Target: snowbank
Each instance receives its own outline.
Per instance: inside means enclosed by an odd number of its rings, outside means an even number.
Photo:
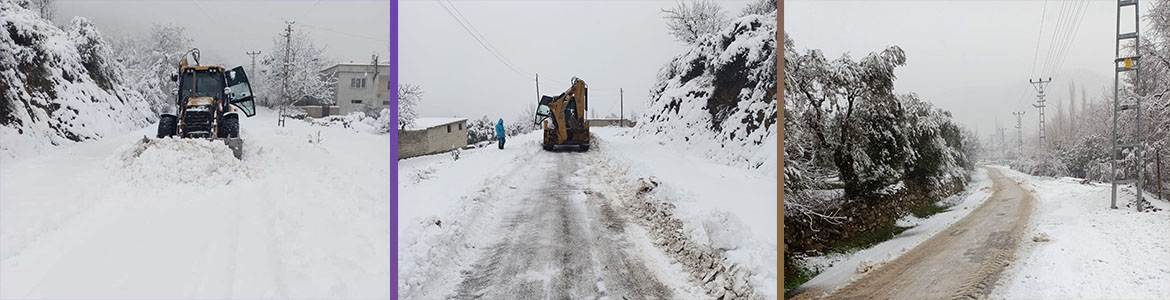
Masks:
[[[719,162],[741,167],[758,169],[768,174],[775,174],[776,158],[777,103],[776,94],[776,12],[767,14],[744,16],[722,30],[699,41],[662,68],[658,75],[658,82],[650,89],[650,100],[636,124],[636,138],[665,143],[695,152]]]
[[[1135,198],[1134,189],[1127,187],[1118,189],[1118,209],[1110,209],[1111,187],[1108,183],[1090,183],[1080,179],[1035,177],[1001,167],[1004,174],[1019,181],[1037,195],[1037,207],[1026,236],[1027,241],[1016,263],[1008,269],[998,288],[992,294],[992,298],[1013,299],[1065,298],[1072,299],[1170,299],[1170,210],[1170,203],[1156,199],[1148,192],[1145,197],[1157,211],[1138,213],[1131,205]]]
[[[0,157],[12,158],[30,155],[61,145],[119,134],[144,127],[156,118],[140,94],[121,83],[120,72],[121,66],[112,59],[101,35],[90,22],[82,18],[75,18],[67,32],[40,18],[36,12],[23,8],[15,1],[0,1]]]
[[[329,116],[322,118],[305,118],[309,123],[315,126],[336,127],[349,128],[355,132],[377,134],[387,134],[391,126],[389,109],[382,109],[377,117],[368,116],[365,112],[355,112],[342,116]]]
[[[726,278],[731,285],[747,283],[758,293],[768,298],[776,298],[777,262],[777,201],[776,176],[747,173],[741,168],[716,163],[670,146],[647,144],[642,140],[633,138],[632,130],[615,128],[592,128],[597,151],[613,161],[611,167],[623,170],[605,180],[636,190],[646,184],[650,205],[655,206],[651,215],[670,214],[662,223],[670,223],[674,219],[682,222],[681,228],[687,239],[699,248],[713,249],[727,258],[727,262],[714,261],[726,265],[708,271]],[[688,242],[659,241],[672,251]],[[749,278],[734,278],[738,269],[746,269]]]

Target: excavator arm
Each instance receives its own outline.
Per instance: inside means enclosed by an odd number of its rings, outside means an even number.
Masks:
[[[587,86],[583,80],[573,78],[572,84],[569,89],[557,96],[542,96],[537,108],[535,122],[542,125],[544,130],[544,140],[543,145],[545,149],[551,150],[558,146],[576,146],[580,149],[588,149],[590,143],[588,122],[585,118],[588,101]],[[551,128],[549,124],[548,119],[551,119]]]

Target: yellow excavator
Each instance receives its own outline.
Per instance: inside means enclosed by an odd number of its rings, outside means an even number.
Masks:
[[[192,49],[185,54],[176,73],[171,75],[171,80],[178,83],[178,87],[172,92],[175,94],[176,114],[161,114],[156,137],[201,138],[215,140],[221,140],[228,145],[236,158],[242,158],[243,141],[239,135],[239,112],[250,118],[255,114],[254,98],[249,81],[242,66],[230,70],[218,65],[199,65],[199,49]],[[194,59],[194,64],[189,64],[187,56]]]
[[[543,126],[544,131],[543,148],[550,151],[566,146],[575,147],[580,151],[587,151],[590,146],[590,135],[588,122],[585,117],[588,103],[588,97],[587,86],[584,81],[574,77],[570,88],[557,96],[542,96],[537,105],[535,123]]]

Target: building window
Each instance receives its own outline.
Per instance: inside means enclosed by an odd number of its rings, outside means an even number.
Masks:
[[[464,130],[463,125],[463,123],[458,123],[458,129],[460,130]]]
[[[362,104],[363,102],[363,100],[351,100],[351,103],[354,104]]]
[[[393,87],[392,81],[388,81],[387,88],[387,90],[391,90],[392,85]]]
[[[383,101],[382,104],[383,105],[389,106],[390,105],[390,101],[386,100],[388,101]]]
[[[446,125],[447,132],[450,133],[451,131],[451,127],[449,123],[448,125]]]
[[[351,87],[354,88],[365,88],[366,84],[366,79],[364,78],[352,78],[351,81]]]

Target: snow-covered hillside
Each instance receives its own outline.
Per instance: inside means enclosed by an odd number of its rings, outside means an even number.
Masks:
[[[0,289],[0,298],[211,299],[390,299],[391,245],[389,238],[390,156],[388,135],[357,132],[354,128],[316,126],[308,122],[289,120],[286,127],[277,127],[273,110],[259,109],[254,117],[241,119],[241,135],[245,142],[243,160],[237,160],[223,142],[194,139],[142,139],[154,133],[154,126],[97,140],[60,146],[55,151],[27,157],[5,159],[0,168]]]
[[[123,85],[121,77],[121,66],[111,58],[106,42],[90,21],[80,17],[73,19],[66,31],[58,28],[48,21],[40,18],[37,13],[21,6],[23,1],[0,1],[0,157],[11,158],[47,150],[55,146],[116,135],[144,127],[157,118],[151,111],[139,93]]]
[[[776,85],[776,11],[766,14],[748,15],[740,18],[716,33],[705,37],[672,60],[659,71],[657,83],[650,89],[650,99],[637,123],[637,138],[663,142],[693,151],[719,162],[775,173],[777,116]]]

